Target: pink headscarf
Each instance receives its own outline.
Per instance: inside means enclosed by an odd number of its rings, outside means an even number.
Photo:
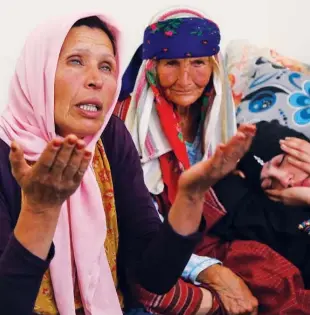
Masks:
[[[122,314],[105,251],[104,242],[106,235],[106,219],[100,192],[92,167],[89,167],[78,190],[64,203],[57,226],[54,241],[56,253],[50,267],[53,287],[58,309],[61,315],[75,315],[73,274],[71,257],[74,257],[85,314],[90,315],[118,315]],[[9,146],[14,139],[21,145],[24,150],[26,159],[30,161],[36,161],[49,141],[56,137],[54,117],[54,79],[60,50],[67,34],[74,23],[79,19],[90,16],[97,16],[108,25],[116,40],[118,68],[118,88],[113,102],[106,115],[104,123],[100,131],[93,136],[85,139],[89,150],[94,153],[96,143],[99,139],[112,114],[119,95],[122,74],[119,55],[120,49],[120,34],[118,30],[106,17],[96,14],[80,14],[55,20],[37,28],[29,37],[22,52],[10,87],[9,102],[7,107],[0,118],[0,136]]]

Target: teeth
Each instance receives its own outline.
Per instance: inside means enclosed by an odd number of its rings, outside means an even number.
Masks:
[[[99,110],[98,109],[96,105],[90,104],[82,104],[84,105],[79,105],[80,108],[86,111],[90,111],[94,112]]]

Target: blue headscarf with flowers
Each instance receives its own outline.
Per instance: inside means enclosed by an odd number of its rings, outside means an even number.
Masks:
[[[120,102],[130,95],[134,88],[139,69],[143,60],[150,59],[156,60],[165,59],[173,59],[195,57],[204,57],[217,55],[220,49],[219,45],[221,38],[219,27],[212,21],[205,18],[191,17],[185,18],[175,18],[157,22],[148,26],[145,30],[143,44],[139,46],[123,76],[122,83],[122,89],[119,98]]]
[[[207,19],[195,17],[191,17],[189,18],[175,18],[157,22],[147,27],[144,33],[143,52],[143,59],[154,59],[158,60],[163,59],[172,59],[194,57],[212,56],[217,54],[221,48],[219,46],[221,37],[218,26],[212,21]]]

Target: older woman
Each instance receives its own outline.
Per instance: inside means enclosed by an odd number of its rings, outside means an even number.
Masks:
[[[120,60],[121,47],[118,29],[101,15],[79,15],[52,21],[36,29],[28,39],[21,55],[11,84],[8,105],[0,120],[0,311],[5,315],[49,314],[71,315],[75,314],[110,315],[122,314],[123,300],[127,306],[129,297],[126,293],[126,280],[136,282],[147,289],[158,294],[165,293],[174,285],[200,238],[205,223],[201,218],[204,192],[217,180],[218,176],[231,170],[250,144],[254,128],[244,126],[228,145],[219,147],[212,162],[202,162],[180,178],[178,193],[168,219],[161,223],[145,185],[138,155],[129,134],[121,121],[111,116],[120,90],[121,67]],[[231,161],[230,165],[223,167],[223,159]],[[232,155],[232,148],[238,150],[239,155]]]
[[[225,142],[233,135],[235,128],[235,113],[219,51],[220,37],[219,27],[200,12],[185,8],[174,8],[155,17],[145,31],[143,44],[137,51],[124,76],[120,102],[117,112],[125,121],[140,155],[146,184],[160,212],[167,216],[176,197],[178,179],[182,172],[203,159],[208,160],[219,143]],[[257,302],[253,295],[259,300],[259,314],[283,314],[288,311],[306,315],[309,308],[305,302],[300,303],[304,293],[301,276],[295,267],[267,246],[253,241],[236,241],[224,244],[218,239],[205,235],[195,252],[202,257],[188,267],[200,282],[209,284],[214,289],[224,305],[225,310],[217,305],[215,300],[209,313],[252,314],[257,313]],[[175,314],[180,313],[191,314],[201,307],[201,299],[195,299],[195,294],[199,295],[200,290],[180,280],[174,291],[159,299],[142,291],[141,298],[149,310],[156,313]],[[225,210],[212,189],[205,195],[204,213],[209,229],[224,214]],[[207,256],[212,256],[223,261],[224,265],[239,275],[241,279],[224,266],[203,264],[203,259],[210,260]],[[172,295],[177,302],[171,306]],[[274,269],[275,264],[282,268]],[[291,294],[287,295],[289,286]]]

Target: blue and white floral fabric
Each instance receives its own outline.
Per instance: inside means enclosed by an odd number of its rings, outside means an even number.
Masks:
[[[310,76],[302,73],[292,71],[275,64],[264,58],[258,58],[253,64],[251,71],[251,79],[249,82],[247,90],[243,92],[243,97],[237,111],[237,123],[250,122],[257,122],[263,120],[269,121],[273,120],[277,120],[282,124],[301,132],[310,138]]]

